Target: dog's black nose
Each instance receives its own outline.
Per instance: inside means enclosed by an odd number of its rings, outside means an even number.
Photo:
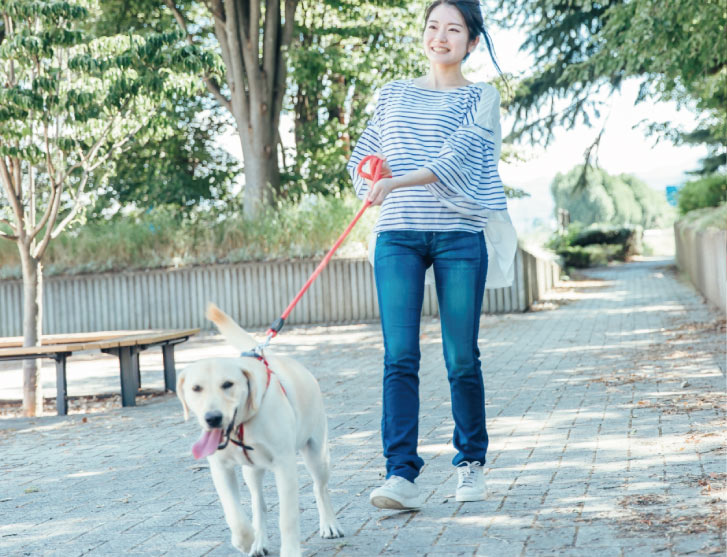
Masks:
[[[222,412],[216,410],[214,411],[209,411],[205,413],[204,417],[207,424],[212,428],[219,428],[222,422]]]

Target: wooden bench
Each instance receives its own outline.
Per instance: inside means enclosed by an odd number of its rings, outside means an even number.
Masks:
[[[16,360],[50,358],[56,361],[57,414],[62,415],[67,414],[68,406],[66,378],[66,360],[72,353],[96,350],[118,356],[119,361],[122,406],[135,406],[137,393],[140,387],[139,352],[154,346],[162,346],[165,388],[169,391],[175,391],[176,377],[174,358],[174,347],[200,331],[200,329],[178,330],[125,331],[109,331],[60,335],[48,335],[43,337],[41,346],[22,347],[22,337],[0,338],[0,360]]]

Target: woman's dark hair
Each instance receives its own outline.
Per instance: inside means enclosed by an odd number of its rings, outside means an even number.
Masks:
[[[424,18],[425,26],[433,9],[440,5],[449,5],[455,7],[461,14],[468,28],[468,37],[469,41],[473,40],[481,34],[483,35],[489,54],[498,73],[502,76],[502,72],[497,61],[492,40],[485,27],[480,7],[479,0],[433,0],[426,9]],[[467,53],[464,58],[465,59],[470,55]]]

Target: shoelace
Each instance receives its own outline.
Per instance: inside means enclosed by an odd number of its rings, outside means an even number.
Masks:
[[[473,487],[475,483],[475,475],[479,467],[479,463],[465,462],[458,467],[459,481],[459,487]]]

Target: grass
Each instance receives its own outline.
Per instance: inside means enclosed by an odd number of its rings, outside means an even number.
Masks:
[[[693,210],[684,215],[679,221],[700,230],[705,230],[710,228],[722,230],[727,230],[727,203],[724,203],[719,206]]]
[[[310,196],[297,204],[282,204],[254,221],[246,220],[239,214],[221,214],[215,211],[199,212],[189,219],[181,219],[168,207],[105,222],[91,223],[68,231],[52,242],[43,262],[46,274],[74,274],[191,266],[206,264],[316,257],[323,257],[362,205],[352,194],[341,198]],[[378,209],[368,209],[337,252],[337,257],[364,256],[367,238],[375,223]],[[17,278],[21,276],[18,250],[13,242],[0,241],[0,278]]]

